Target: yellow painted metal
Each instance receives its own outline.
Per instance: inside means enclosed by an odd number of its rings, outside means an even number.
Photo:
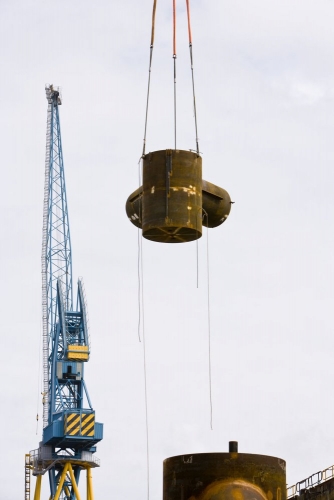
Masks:
[[[71,464],[72,463],[68,463],[68,470],[70,475],[73,488],[76,496],[76,500],[81,500],[80,497],[79,491],[77,485],[73,471]]]
[[[80,414],[76,413],[66,414],[64,421],[64,428],[65,434],[73,436],[79,435],[80,431]]]
[[[64,467],[62,471],[55,495],[53,498],[50,494],[49,500],[59,500],[63,491],[68,498],[70,495],[70,489],[66,484],[64,487],[65,480],[70,481],[74,491],[76,500],[81,500],[81,498],[71,462],[65,462]],[[86,495],[86,500],[94,500],[93,484],[92,477],[92,472],[91,467],[87,464],[82,464],[82,468],[86,469],[87,476],[86,487],[87,488]],[[42,475],[38,475],[36,481],[34,495],[34,500],[41,500],[41,495]],[[27,464],[27,457],[26,462]]]
[[[63,486],[68,469],[68,468],[70,464],[69,462],[66,462],[64,466],[56,492],[53,500],[59,500],[59,497],[61,492],[63,488]]]
[[[93,486],[92,479],[92,475],[91,468],[87,468],[87,500],[94,500]]]
[[[89,350],[88,346],[69,345],[68,347],[67,354],[67,359],[71,361],[88,361],[89,357]]]
[[[40,476],[37,476],[36,483],[35,487],[34,500],[40,500],[41,492],[42,475],[38,475]]]
[[[81,435],[84,436],[88,436],[92,437],[94,436],[94,432],[95,414],[93,413],[82,413],[81,424]]]
[[[65,434],[73,436],[86,436],[93,437],[95,430],[95,414],[91,412],[87,413],[82,413],[81,415],[77,413],[71,413],[66,415],[64,421],[64,430]]]

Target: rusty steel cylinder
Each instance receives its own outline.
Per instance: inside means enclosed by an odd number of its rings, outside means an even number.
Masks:
[[[204,453],[171,457],[166,459],[163,464],[163,500],[286,500],[286,465],[284,460],[276,457],[252,454],[244,454],[233,451],[229,453]]]
[[[194,152],[181,150],[162,150],[149,153],[143,159],[143,180],[141,224],[143,236],[151,241],[170,243],[186,242],[198,239],[202,234],[202,158]]]

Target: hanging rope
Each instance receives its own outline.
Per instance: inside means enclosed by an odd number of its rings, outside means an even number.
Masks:
[[[213,415],[212,392],[212,387],[211,364],[211,328],[210,305],[210,280],[209,257],[209,225],[208,214],[203,208],[207,221],[207,295],[208,317],[208,356],[209,378],[209,390],[210,412],[210,427],[213,431]]]
[[[142,302],[142,281],[141,277],[142,261],[142,241],[141,239],[140,228],[138,228],[138,250],[137,248],[138,254],[137,264],[138,284],[138,338],[140,343],[141,341],[140,333],[141,327],[141,320],[142,312],[141,308]],[[142,158],[140,158],[138,162],[138,187],[141,188],[141,164]],[[140,198],[139,205],[139,221],[143,220],[142,219],[141,200]]]
[[[209,388],[210,415],[210,427],[213,431],[213,415],[212,392],[212,387],[211,364],[211,328],[210,305],[210,279],[209,256],[209,219],[208,214],[204,208],[200,208],[202,211],[202,219],[206,218],[207,228],[206,252],[207,256],[207,310],[208,332],[208,356]],[[198,238],[196,241],[196,255],[197,285],[197,289],[199,286],[199,261]]]
[[[192,35],[191,28],[190,15],[190,11],[189,0],[186,0],[187,11],[188,27],[189,44],[192,44]]]
[[[188,25],[189,46],[190,54],[191,69],[192,75],[192,82],[193,96],[194,118],[195,123],[196,145],[196,149],[198,155],[199,153],[199,142],[198,137],[197,116],[196,106],[195,91],[194,76],[193,63],[192,42],[191,22],[190,19],[190,9],[189,0],[186,0],[187,11]]]
[[[143,145],[142,157],[146,156],[145,155],[146,143],[147,125],[148,115],[149,97],[150,93],[151,71],[152,66],[153,48],[154,44],[155,26],[155,20],[156,8],[157,0],[154,0],[153,6],[152,17],[151,40],[150,47],[149,70],[148,84],[147,91],[146,107],[145,118],[144,134]]]
[[[173,50],[174,82],[174,148],[176,151],[176,57],[177,59],[176,50],[176,0],[173,0]]]
[[[147,379],[146,356],[145,326],[144,317],[144,297],[143,274],[143,265],[142,248],[141,244],[141,274],[142,278],[141,283],[141,287],[142,295],[141,293],[142,307],[142,334],[143,342],[144,380],[145,409],[146,436],[146,448],[147,470],[147,499],[149,500],[150,492],[150,484],[149,451],[149,436],[148,413],[148,402]]]
[[[149,462],[149,438],[148,415],[148,402],[147,381],[146,358],[145,329],[144,306],[144,296],[143,251],[142,239],[140,234],[140,230],[138,227],[138,259],[137,263],[138,267],[138,305],[139,309],[138,316],[138,338],[140,343],[141,341],[140,331],[142,331],[143,347],[143,359],[144,381],[145,418],[146,438],[146,450],[147,472],[147,500],[149,500],[149,491],[150,493],[149,484],[150,479]],[[141,186],[142,180],[141,170],[142,158],[140,158],[138,164],[138,175],[139,187]],[[139,221],[142,221],[142,209],[141,200],[139,201]]]
[[[141,341],[140,333],[141,325],[141,274],[140,270],[141,268],[140,264],[141,260],[141,241],[140,228],[138,228],[138,263],[137,261],[138,269],[138,339],[140,343]]]

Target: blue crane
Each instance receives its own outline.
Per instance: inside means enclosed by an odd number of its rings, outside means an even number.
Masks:
[[[85,484],[87,489],[86,496],[87,500],[94,500],[91,469],[100,465],[99,460],[95,457],[96,445],[103,437],[103,424],[96,422],[95,414],[84,379],[84,364],[89,361],[90,348],[86,302],[83,282],[79,278],[76,301],[73,300],[72,268],[72,255],[61,136],[59,114],[59,107],[62,103],[60,89],[51,85],[46,85],[46,96],[48,103],[43,224],[42,261],[43,358],[43,437],[38,449],[26,456],[26,500],[30,498],[30,482],[28,468],[37,477],[35,489],[34,500],[40,500],[41,494],[42,477],[47,471],[49,478],[50,493],[48,497],[52,500],[81,500],[79,489],[79,479],[81,471],[86,470],[87,478]]]

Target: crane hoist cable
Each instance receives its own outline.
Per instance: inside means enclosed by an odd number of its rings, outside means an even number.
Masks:
[[[198,129],[197,122],[197,115],[196,106],[195,91],[194,76],[193,63],[192,42],[192,33],[191,26],[190,11],[190,7],[189,0],[186,0],[187,11],[188,29],[189,42],[190,60],[191,65],[192,81],[193,98],[194,116],[195,125],[196,143],[196,151],[198,155],[199,153]]]
[[[145,119],[143,145],[142,156],[144,158],[146,151],[147,126],[148,120],[148,113],[150,92],[152,65],[155,31],[155,24],[157,0],[153,0],[151,35],[150,49],[149,66],[149,71],[146,101]],[[190,0],[186,0],[187,19],[190,57],[190,61],[192,77],[193,107],[194,112],[196,151],[199,155],[199,148],[198,129],[194,79],[193,56],[193,49],[190,10]],[[172,42],[173,60],[173,74],[174,96],[174,147],[176,150],[177,138],[177,102],[176,95],[177,97],[176,86],[176,61],[177,57],[176,40],[176,0],[172,0],[173,4],[173,16],[172,14],[173,22],[173,38]]]
[[[176,129],[177,125],[176,116],[176,61],[177,57],[176,50],[176,0],[173,0],[173,58],[174,80],[174,148],[176,151]]]
[[[146,140],[147,128],[148,110],[150,90],[151,72],[152,64],[153,50],[154,44],[155,26],[155,22],[156,8],[157,0],[154,0],[153,6],[152,17],[151,40],[150,47],[149,70],[148,84],[147,91],[146,105],[145,120],[144,132],[143,147],[142,156],[145,156]]]

